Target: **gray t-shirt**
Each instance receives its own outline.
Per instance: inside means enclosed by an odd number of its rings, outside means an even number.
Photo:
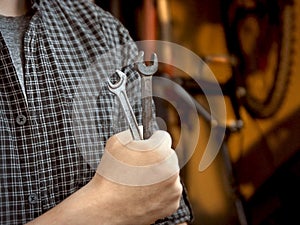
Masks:
[[[24,63],[24,56],[23,41],[25,32],[29,24],[31,17],[30,13],[25,15],[16,17],[9,17],[1,15],[0,16],[0,30],[8,48],[19,79],[25,98],[26,97],[26,93],[25,89],[23,69]]]

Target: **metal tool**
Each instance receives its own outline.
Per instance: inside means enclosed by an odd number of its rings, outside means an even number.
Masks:
[[[120,79],[117,83],[113,84],[109,81],[108,80],[109,87],[108,85],[109,90],[117,96],[120,102],[130,129],[132,136],[134,140],[141,140],[142,138],[135,115],[133,111],[127,96],[126,89],[126,76],[122,71],[118,70],[116,72],[118,75]]]
[[[141,74],[142,78],[142,82],[141,86],[142,90],[142,112],[143,134],[143,139],[147,139],[152,135],[152,131],[151,126],[153,118],[152,117],[152,100],[153,102],[152,95],[152,78],[153,74],[155,74],[158,69],[158,63],[157,56],[154,52],[152,55],[152,60],[153,64],[148,66],[144,63],[144,52],[140,51],[138,58],[137,64],[137,68],[138,70]]]

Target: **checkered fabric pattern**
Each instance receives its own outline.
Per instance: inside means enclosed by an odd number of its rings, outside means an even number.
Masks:
[[[24,224],[40,215],[56,205],[88,182],[95,173],[95,167],[99,162],[107,139],[115,133],[128,128],[114,97],[107,89],[107,79],[114,79],[114,69],[122,69],[128,76],[128,88],[130,100],[139,122],[141,118],[140,111],[139,78],[132,66],[137,54],[137,50],[126,29],[108,13],[102,10],[87,0],[41,1],[32,1],[34,14],[24,37],[24,48],[25,58],[24,73],[27,101],[23,93],[7,47],[0,32],[0,102],[0,149],[1,153],[0,162],[0,224]],[[170,217],[159,221],[158,224],[174,224],[191,220],[191,210],[184,192],[181,205],[177,213]]]

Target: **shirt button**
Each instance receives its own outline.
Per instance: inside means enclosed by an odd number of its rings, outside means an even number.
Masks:
[[[26,123],[27,119],[25,115],[21,114],[19,115],[18,115],[16,119],[16,123],[19,125],[24,125]]]
[[[30,204],[34,204],[38,202],[38,195],[35,193],[33,193],[29,195],[28,199]]]

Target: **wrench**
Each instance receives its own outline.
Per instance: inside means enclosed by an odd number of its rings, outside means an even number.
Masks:
[[[141,140],[142,136],[139,129],[137,121],[132,108],[129,102],[127,95],[125,85],[126,87],[126,76],[122,71],[118,70],[115,71],[118,75],[120,79],[117,83],[113,84],[109,81],[108,82],[108,87],[109,91],[115,94],[119,100],[122,108],[124,112],[126,120],[127,120],[131,133],[134,140]]]
[[[143,137],[144,139],[148,139],[152,134],[151,123],[152,125],[152,100],[153,102],[152,95],[152,77],[154,73],[158,70],[158,63],[157,56],[154,52],[152,55],[152,60],[153,64],[147,67],[143,61],[144,56],[144,52],[140,51],[138,58],[137,65],[137,67],[140,73],[141,73],[142,81],[141,85],[142,89],[142,113],[143,133]]]

